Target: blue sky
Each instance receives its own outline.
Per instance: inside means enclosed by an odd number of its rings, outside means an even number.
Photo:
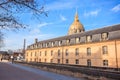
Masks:
[[[31,13],[24,13],[20,14],[20,19],[22,23],[29,25],[28,29],[24,30],[25,29],[22,29],[16,32],[10,31],[5,31],[5,37],[4,35],[5,41],[5,47],[2,48],[2,50],[6,50],[10,49],[14,50],[18,49],[23,48],[23,41],[25,37],[27,45],[34,43],[34,39],[37,38],[38,38],[39,41],[48,39],[62,36],[67,35],[68,30],[74,19],[74,16],[77,8],[77,10],[79,15],[79,19],[82,24],[83,24],[86,31],[95,29],[100,28],[111,25],[120,24],[120,0],[45,0],[45,9],[48,13],[48,17],[41,15],[41,19],[39,20],[33,19],[33,17],[31,17]]]

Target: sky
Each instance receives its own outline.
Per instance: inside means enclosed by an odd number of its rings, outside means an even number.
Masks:
[[[23,47],[23,42],[25,38],[26,40],[26,46],[27,46],[34,43],[35,38],[36,38],[40,41],[44,40],[58,37],[67,35],[68,31],[68,30],[70,26],[74,20],[74,18],[76,11],[77,10],[79,17],[80,22],[82,23],[86,31],[105,27],[117,24],[120,24],[120,0],[45,0],[44,4],[45,8],[46,13],[47,11],[48,16],[49,17],[47,17],[43,15],[39,16],[41,17],[40,20],[37,20],[33,18],[31,13],[24,13],[20,14],[20,20],[25,24],[29,25],[30,26],[26,29],[21,29],[15,32],[13,31],[4,31],[5,35],[4,36],[4,40],[5,46],[1,49],[4,50],[13,50],[22,49]]]

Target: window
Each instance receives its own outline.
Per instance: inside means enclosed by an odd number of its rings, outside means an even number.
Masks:
[[[32,62],[32,58],[30,58],[31,63]]]
[[[51,59],[51,63],[53,63],[53,59]]]
[[[28,59],[26,58],[27,63],[28,61]]]
[[[53,56],[53,50],[51,50],[51,56]]]
[[[28,56],[28,53],[26,53],[26,56]]]
[[[91,54],[91,48],[87,48],[87,55],[90,56]]]
[[[39,62],[41,62],[41,59],[39,59]]]
[[[35,44],[34,43],[33,48],[35,48]]]
[[[58,59],[58,64],[60,64],[60,59]]]
[[[90,68],[91,64],[91,60],[89,58],[87,61],[87,66],[89,66]]]
[[[68,56],[69,52],[68,54],[68,49],[66,49],[66,56]]]
[[[58,56],[60,56],[60,50],[58,50]]]
[[[40,52],[40,57],[41,55],[41,50]]]
[[[34,46],[32,44],[31,46],[32,50]]]
[[[51,43],[52,47],[53,47],[55,43],[53,42]]]
[[[66,64],[70,63],[69,62],[68,58],[67,60],[66,58]]]
[[[40,47],[40,42],[38,45],[39,49]]]
[[[36,51],[35,53],[35,57],[37,55]]]
[[[47,62],[47,59],[45,59],[45,62]]]
[[[31,51],[31,55],[32,57],[32,53]]]
[[[47,51],[45,51],[45,56],[47,56]]]
[[[37,61],[35,57],[34,61],[36,62]]]
[[[37,48],[39,48],[39,43],[35,44],[37,45]]]
[[[103,54],[107,54],[108,52],[107,46],[103,46],[102,48]]]
[[[103,66],[108,66],[108,60],[103,60]]]
[[[68,39],[67,42],[67,44],[70,44],[70,39]]]
[[[58,45],[59,43],[59,47],[60,45],[61,47],[62,41],[59,41]]]
[[[41,48],[43,48],[43,43],[41,43]]]
[[[102,41],[103,40],[107,40],[108,38],[108,33],[102,33],[101,36]]]
[[[38,58],[36,58],[36,62],[38,62]]]
[[[76,48],[75,51],[75,55],[78,56],[79,54],[79,48]]]
[[[76,59],[75,62],[75,64],[79,64],[79,59]]]
[[[46,47],[48,47],[48,43],[46,43]]]
[[[87,36],[86,40],[87,38],[87,40],[85,41],[90,42],[92,41],[92,36]]]
[[[38,44],[37,45],[36,43],[35,48],[38,48]]]
[[[80,38],[77,37],[76,39],[76,43],[79,43],[80,42]]]

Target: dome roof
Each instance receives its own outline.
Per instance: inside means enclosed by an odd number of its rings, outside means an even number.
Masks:
[[[69,29],[68,34],[69,35],[82,32],[84,31],[84,27],[83,26],[79,21],[78,17],[78,13],[76,12],[75,16],[74,21],[71,25]]]

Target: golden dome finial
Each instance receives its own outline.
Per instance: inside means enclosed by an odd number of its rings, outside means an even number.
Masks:
[[[75,21],[79,21],[78,16],[78,12],[76,8],[75,20]]]

